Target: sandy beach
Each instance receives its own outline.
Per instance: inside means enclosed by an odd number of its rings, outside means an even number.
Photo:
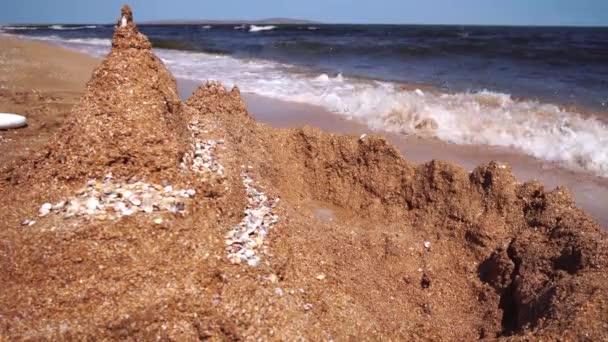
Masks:
[[[111,52],[101,60],[43,43],[0,37],[0,111],[23,113],[30,121],[26,128],[0,133],[0,340],[173,340],[177,341],[294,340],[334,341],[357,340],[605,340],[608,336],[608,237],[604,229],[608,220],[602,204],[608,199],[608,182],[601,178],[566,170],[505,149],[447,144],[436,140],[376,132],[312,106],[272,100],[212,82],[198,84],[174,78],[135,24],[130,7],[124,6],[114,33]]]

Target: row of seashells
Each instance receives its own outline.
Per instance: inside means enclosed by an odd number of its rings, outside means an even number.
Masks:
[[[278,222],[279,217],[273,214],[273,209],[279,201],[279,198],[273,200],[269,199],[264,193],[255,187],[255,182],[245,170],[241,174],[242,181],[246,189],[248,204],[245,210],[245,216],[240,223],[234,226],[226,235],[226,239],[228,258],[231,263],[237,264],[246,263],[251,266],[255,267],[259,265],[260,261],[257,251],[259,251],[271,227]]]
[[[188,127],[192,134],[192,140],[191,151],[185,154],[182,161],[181,166],[184,169],[188,169],[188,165],[192,171],[199,173],[214,173],[220,176],[224,176],[224,167],[219,162],[214,152],[218,145],[224,145],[224,139],[217,140],[205,139],[200,139],[199,137],[201,133],[208,133],[208,131],[202,129],[202,124],[198,121],[192,121],[188,126]]]
[[[53,213],[62,215],[66,219],[77,217],[86,217],[101,220],[115,220],[124,216],[130,216],[136,213],[141,212],[149,214],[163,211],[184,215],[186,207],[186,201],[195,196],[196,192],[194,189],[176,190],[171,186],[165,186],[138,181],[128,182],[115,182],[112,174],[107,174],[102,181],[94,180],[88,181],[85,187],[77,191],[75,196],[60,201],[54,204],[48,203],[43,204],[39,210],[39,216],[43,217]]]
[[[244,212],[245,216],[240,223],[232,227],[226,235],[227,252],[229,261],[235,264],[247,264],[254,267],[260,265],[260,258],[258,254],[271,227],[279,221],[278,217],[271,212],[280,199],[269,200],[267,196],[256,188],[254,181],[244,170],[241,174],[242,181],[246,191],[248,204]],[[225,148],[223,140],[200,139],[201,133],[205,134],[209,132],[204,129],[204,125],[198,121],[192,121],[188,127],[192,134],[192,151],[185,155],[182,164],[182,168],[189,169],[199,173],[214,173],[224,178],[224,168],[215,153],[218,144]]]

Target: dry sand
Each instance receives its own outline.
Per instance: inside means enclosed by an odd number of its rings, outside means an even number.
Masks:
[[[278,129],[256,122],[248,112],[237,88],[229,91],[214,83],[203,85],[184,103],[176,102],[177,84],[151,50],[132,22],[116,31],[112,52],[95,71],[79,102],[48,139],[40,138],[32,151],[4,159],[0,171],[0,340],[126,339],[131,340],[450,340],[499,339],[522,340],[605,340],[608,336],[608,237],[590,217],[575,206],[570,194],[564,187],[548,192],[538,183],[518,183],[507,165],[492,163],[478,167],[472,172],[439,160],[421,165],[409,164],[385,138],[328,134],[312,128]],[[63,218],[59,213],[36,217],[41,204],[74,196],[92,178],[99,179],[111,171],[119,182],[143,181],[196,189],[196,195],[180,213],[144,212],[115,220],[89,215]],[[225,234],[243,220],[250,197],[243,183],[245,169],[259,196],[282,199],[271,209],[280,219],[254,249],[261,259],[259,267],[230,263]],[[179,155],[186,155],[194,139],[224,143],[211,152],[225,172],[194,172],[181,166]],[[201,136],[191,136],[192,126],[201,127]],[[35,225],[21,225],[23,218],[36,219]],[[14,101],[13,95],[3,96],[3,101]],[[269,215],[250,211],[247,216]]]
[[[0,37],[0,112],[18,113],[25,115],[28,119],[28,127],[23,129],[7,131],[0,131],[0,136],[11,141],[5,142],[0,142],[0,165],[6,164],[9,160],[26,155],[28,150],[36,150],[48,140],[51,134],[55,132],[69,114],[73,106],[82,95],[85,83],[89,80],[93,68],[98,65],[99,61],[88,56],[52,46],[44,43],[29,41],[23,41],[8,37]]]

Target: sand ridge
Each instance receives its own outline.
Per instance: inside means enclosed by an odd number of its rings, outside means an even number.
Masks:
[[[116,29],[112,51],[93,75],[82,98],[65,124],[42,151],[33,151],[30,160],[3,167],[0,180],[1,254],[0,336],[10,339],[96,339],[244,340],[248,339],[281,340],[378,340],[577,339],[603,340],[608,336],[606,269],[608,262],[606,235],[585,213],[575,207],[569,192],[561,187],[547,193],[540,183],[518,183],[507,165],[495,163],[478,167],[471,174],[456,165],[438,161],[414,166],[381,137],[332,135],[311,128],[276,129],[255,122],[248,113],[237,88],[228,91],[215,82],[204,84],[183,105],[177,98],[174,79],[151,51],[129,15],[128,25]],[[35,214],[42,203],[68,195],[91,179],[110,172],[116,177],[134,178],[196,189],[196,194],[184,214],[164,215],[162,224],[154,224],[153,216],[142,213],[111,222],[85,218],[42,217],[33,226],[21,226],[20,221]],[[259,267],[231,263],[226,253],[226,233],[243,219],[249,198],[242,179],[243,169],[268,197],[281,199],[273,210],[278,219],[259,250]],[[193,139],[188,126],[198,121],[205,139],[223,140],[225,148],[212,150],[225,172],[196,172],[180,167]],[[331,220],[318,218],[316,211],[331,212]]]

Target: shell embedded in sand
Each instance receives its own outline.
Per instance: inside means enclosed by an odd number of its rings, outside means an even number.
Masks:
[[[39,216],[43,217],[47,215],[51,212],[52,208],[52,204],[50,203],[46,203],[42,205],[39,210]]]

